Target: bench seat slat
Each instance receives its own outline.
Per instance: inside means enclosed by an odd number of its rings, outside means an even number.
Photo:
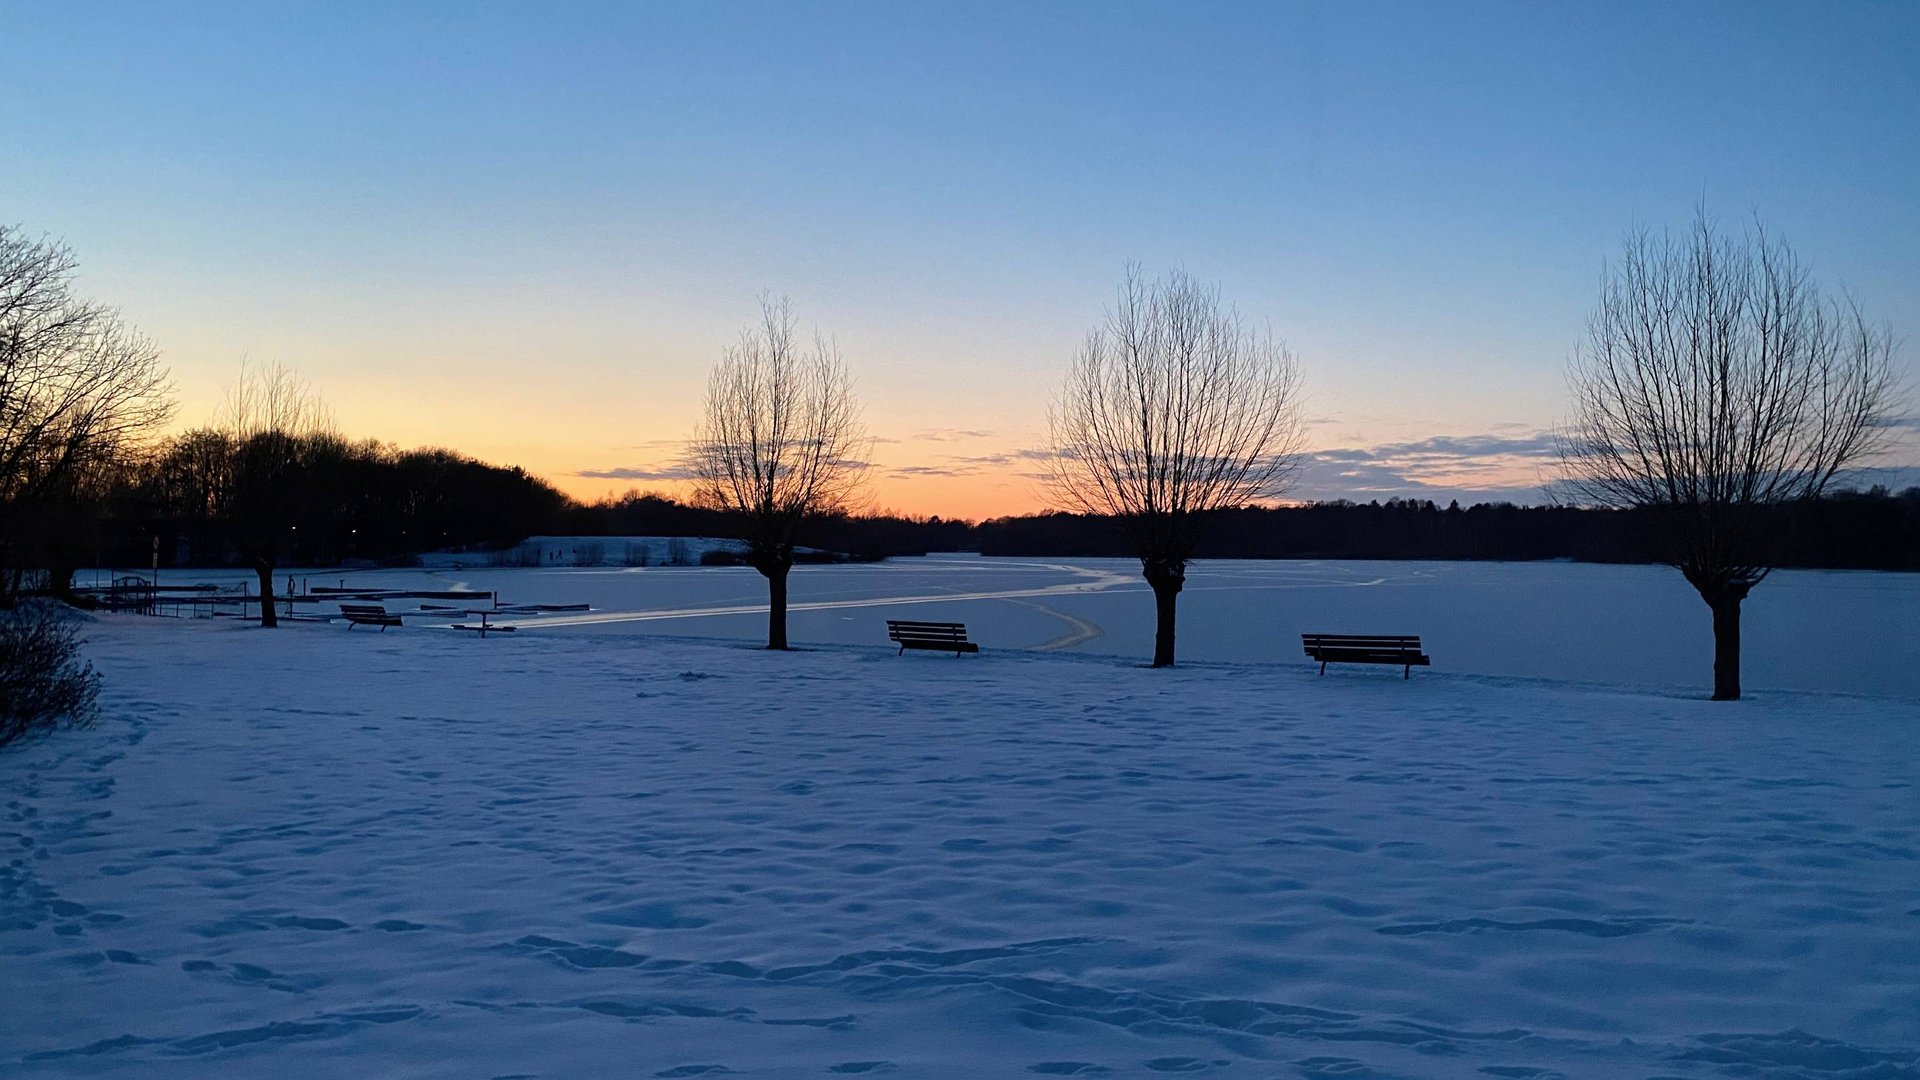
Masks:
[[[1422,650],[1420,638],[1415,635],[1343,635],[1302,633],[1303,650],[1307,656],[1320,663],[1323,675],[1328,663],[1361,663],[1401,665],[1410,677],[1411,666],[1431,666],[1431,660]]]

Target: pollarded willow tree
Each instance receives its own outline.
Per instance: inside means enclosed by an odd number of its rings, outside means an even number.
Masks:
[[[331,413],[310,386],[289,368],[276,364],[258,368],[245,367],[223,404],[215,438],[226,443],[227,468],[217,477],[226,487],[215,496],[219,512],[240,555],[254,568],[259,582],[263,629],[278,626],[274,605],[274,577],[278,562],[300,517],[312,502],[308,490],[313,456],[337,442]]]
[[[850,510],[864,478],[866,439],[850,376],[834,344],[816,334],[809,345],[800,340],[790,302],[763,297],[761,323],[743,330],[737,343],[725,351],[710,373],[705,410],[690,449],[697,495],[704,504],[735,513],[741,521],[750,564],[767,579],[769,588],[768,649],[786,649],[788,578],[800,529],[809,518]]]
[[[1145,279],[1131,266],[1114,307],[1084,341],[1051,412],[1052,451],[1048,484],[1056,505],[1071,511],[1111,517],[1125,528],[1156,598],[1155,668],[1174,664],[1176,607],[1190,560],[1210,518],[1218,511],[1273,499],[1285,493],[1297,471],[1303,444],[1299,372],[1293,356],[1266,331],[1251,328],[1217,291],[1176,270],[1157,282]]]
[[[1851,302],[1825,296],[1790,247],[1757,225],[1739,236],[1722,235],[1703,211],[1685,236],[1636,232],[1626,239],[1621,261],[1609,269],[1582,348],[1570,365],[1573,416],[1562,441],[1559,483],[1579,501],[1646,512],[1654,524],[1661,558],[1679,570],[1711,609],[1714,638],[1714,700],[1740,698],[1741,604],[1776,560],[1786,509],[1819,496],[1838,477],[1873,453],[1888,430],[1886,421],[1896,393],[1891,332],[1871,326]]]

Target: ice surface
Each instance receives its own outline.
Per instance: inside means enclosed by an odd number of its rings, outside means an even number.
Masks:
[[[1159,672],[1097,657],[995,650],[964,659],[840,645],[787,654],[617,630],[690,626],[691,618],[479,640],[420,627],[373,634],[308,623],[268,632],[234,623],[118,617],[93,623],[89,652],[107,677],[104,722],[0,757],[0,1073],[19,1076],[242,1077],[992,1076],[1602,1077],[1896,1078],[1920,1076],[1920,727],[1912,701],[1776,692],[1737,704],[1521,679],[1425,672],[1212,663]]]
[[[1180,656],[1187,660],[1303,664],[1300,633],[1421,634],[1438,670],[1704,692],[1711,684],[1712,640],[1709,611],[1675,571],[1664,567],[1581,564],[1310,561],[1202,561],[1194,564],[1180,602]],[[1153,604],[1136,562],[1124,560],[1050,560],[936,556],[853,566],[802,566],[791,575],[793,641],[865,645],[884,641],[886,617],[962,621],[988,649],[1034,649],[1139,658],[1152,653]],[[1744,674],[1747,688],[1814,690],[1920,699],[1920,574],[1781,570],[1756,589],[1746,604]],[[310,583],[444,588],[460,583],[520,602],[591,603],[593,613],[523,625],[522,633],[662,634],[765,641],[766,582],[749,567],[568,568],[496,569],[473,567],[398,571],[292,571]],[[163,575],[181,581],[249,581],[251,574],[183,570]],[[600,538],[604,551],[621,550],[626,538]],[[573,557],[558,537],[541,549]]]

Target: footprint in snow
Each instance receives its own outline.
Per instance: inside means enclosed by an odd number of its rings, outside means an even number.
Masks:
[[[277,927],[321,931],[334,931],[348,929],[350,924],[336,919],[287,916],[274,920],[273,925]]]

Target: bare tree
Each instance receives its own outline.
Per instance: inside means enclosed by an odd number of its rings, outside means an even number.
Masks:
[[[1620,263],[1609,269],[1584,345],[1570,366],[1573,416],[1562,445],[1559,483],[1577,500],[1649,512],[1656,524],[1663,559],[1681,571],[1711,609],[1714,634],[1714,700],[1740,697],[1740,613],[1743,600],[1772,568],[1782,508],[1819,496],[1836,477],[1877,450],[1895,391],[1892,334],[1869,325],[1851,301],[1826,298],[1791,249],[1756,225],[1740,236],[1721,236],[1703,210],[1685,236],[1641,231],[1628,235]]]
[[[1156,600],[1155,668],[1174,664],[1176,605],[1189,562],[1211,514],[1280,496],[1297,471],[1303,441],[1298,368],[1291,354],[1267,332],[1253,329],[1209,287],[1176,270],[1157,282],[1143,279],[1137,267],[1129,267],[1116,304],[1080,348],[1050,415],[1053,449],[1048,483],[1055,503],[1068,510],[1113,517],[1126,529]]]
[[[865,435],[849,375],[834,345],[816,333],[810,347],[801,344],[790,302],[763,297],[761,323],[746,329],[711,370],[703,419],[694,438],[690,454],[699,498],[708,505],[734,512],[742,519],[750,564],[769,581],[768,648],[787,649],[787,581],[798,533],[807,518],[848,510],[864,478]]]
[[[277,627],[273,590],[275,569],[303,506],[308,502],[304,490],[308,458],[334,440],[332,416],[316,393],[289,368],[276,364],[264,367],[245,367],[224,402],[218,424],[232,457],[223,477],[228,488],[218,500],[233,540],[258,576],[263,628]]]
[[[11,605],[20,588],[24,539],[38,528],[38,555],[44,565],[71,564],[71,553],[57,550],[71,540],[72,506],[145,443],[172,414],[169,377],[152,342],[123,324],[114,309],[79,299],[72,290],[75,256],[56,241],[29,239],[16,228],[0,226],[0,578],[0,606]]]

